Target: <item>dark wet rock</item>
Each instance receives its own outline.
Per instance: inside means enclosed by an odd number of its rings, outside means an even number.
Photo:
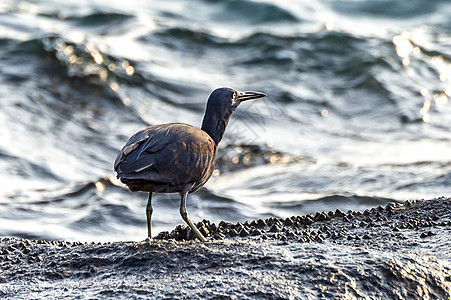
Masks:
[[[262,234],[261,230],[257,229],[259,228],[255,228],[249,233],[253,236],[261,235]]]
[[[387,299],[449,299],[451,295],[451,199],[441,198],[428,201],[409,201],[402,205],[390,204],[386,209],[379,207],[363,212],[351,211],[345,214],[341,211],[295,216],[284,219],[272,218],[233,224],[222,221],[217,225],[205,219],[195,225],[208,236],[208,242],[198,244],[189,228],[182,224],[170,232],[160,232],[153,241],[102,243],[88,243],[0,238],[0,296],[5,299],[48,298],[116,298],[196,298],[260,298],[264,299],[311,298],[346,299],[350,298]]]
[[[219,223],[219,227],[226,228],[227,228],[232,224],[226,221],[222,221]]]
[[[278,232],[280,231],[280,227],[276,224],[272,224],[274,225],[270,227],[269,232]]]
[[[303,224],[308,225],[310,225],[314,223],[314,221],[311,216],[306,216],[303,220]]]
[[[240,237],[245,237],[249,235],[249,232],[245,229],[247,228],[241,228],[238,234]]]
[[[429,231],[421,233],[420,237],[423,238],[429,237],[434,235],[435,234],[431,231]]]
[[[221,233],[215,233],[213,237],[215,240],[221,240],[225,238],[225,235]]]
[[[288,226],[292,226],[294,223],[292,219],[290,218],[286,218],[284,221],[284,225]]]
[[[266,226],[266,222],[264,220],[260,219],[257,221],[257,227],[260,228],[264,228]]]
[[[231,229],[227,231],[228,236],[233,237],[234,237],[238,236],[238,232],[234,229]]]
[[[329,220],[331,219],[329,215],[324,212],[321,213],[317,212],[314,218],[315,221],[324,221]]]
[[[344,217],[345,215],[345,214],[342,210],[338,209],[335,211],[334,217]]]
[[[210,231],[209,230],[205,224],[201,223],[201,224],[197,226],[197,227],[202,234],[203,236],[208,237],[210,235]]]

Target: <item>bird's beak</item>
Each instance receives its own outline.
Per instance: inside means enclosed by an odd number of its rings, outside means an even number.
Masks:
[[[265,97],[267,96],[267,94],[259,92],[249,91],[245,91],[247,92],[238,92],[236,99],[237,100],[241,101],[239,102],[255,99]]]

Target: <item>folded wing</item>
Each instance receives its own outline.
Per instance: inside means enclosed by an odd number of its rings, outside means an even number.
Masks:
[[[199,129],[189,125],[183,124],[166,124],[152,126],[140,131],[131,137],[116,158],[114,166],[119,178],[130,179],[139,179],[174,185],[178,185],[193,182],[206,181],[211,174],[212,169],[214,165],[215,153],[215,148],[213,140],[206,133]]]

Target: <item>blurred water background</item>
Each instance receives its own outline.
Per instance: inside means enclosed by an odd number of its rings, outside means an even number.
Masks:
[[[362,209],[390,202],[451,195],[451,17],[451,2],[443,0],[397,1],[393,0],[237,1],[111,1],[3,0],[0,4],[0,236],[91,241],[143,240],[146,234],[145,213],[146,194],[129,192],[116,178],[112,166],[116,154],[133,133],[151,124],[179,122],[200,126],[207,98],[214,88],[228,86],[240,90],[254,90],[268,92],[269,98],[243,103],[233,117],[220,146],[217,169],[205,188],[189,198],[188,211],[194,222],[202,219],[235,221],[274,216],[282,217],[338,209]],[[177,193],[154,197],[154,233],[183,224],[178,212],[179,200]]]

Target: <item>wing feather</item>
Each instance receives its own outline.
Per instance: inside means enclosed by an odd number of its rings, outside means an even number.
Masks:
[[[118,155],[115,162],[115,168],[120,178],[135,179],[141,179],[176,185],[191,182],[197,182],[203,179],[207,172],[206,168],[212,168],[214,164],[215,148],[213,140],[206,133],[199,129],[189,125],[181,124],[166,124],[151,126],[133,135]]]

